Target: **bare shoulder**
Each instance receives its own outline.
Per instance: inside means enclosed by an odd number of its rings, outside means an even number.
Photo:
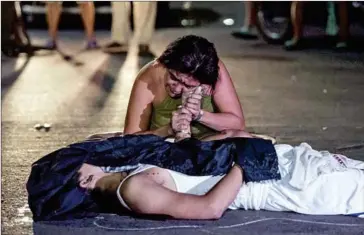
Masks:
[[[219,69],[219,80],[223,80],[223,81],[230,78],[228,71],[225,65],[221,59],[220,58],[218,63]]]
[[[154,85],[154,84],[159,82],[161,74],[163,73],[163,68],[161,64],[158,61],[154,60],[147,63],[144,67],[143,66],[139,72],[135,81],[142,82],[146,83],[150,85]]]

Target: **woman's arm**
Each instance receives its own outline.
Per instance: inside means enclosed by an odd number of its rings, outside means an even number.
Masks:
[[[218,109],[218,113],[213,113],[205,111],[204,112],[199,122],[215,130],[220,131],[230,129],[245,130],[245,121],[242,108],[235,89],[231,78],[224,64],[220,60],[219,65],[219,79],[217,82],[213,95],[213,99]]]
[[[153,75],[153,67],[147,67],[140,72],[137,77],[134,83],[130,97],[125,120],[124,134],[153,134],[164,137],[170,136],[173,133],[169,125],[159,128],[155,130],[149,130],[150,121],[154,96],[151,83],[151,78]]]
[[[123,185],[120,190],[122,196],[130,208],[137,213],[146,214],[153,214],[168,215],[180,219],[217,219],[221,217],[224,212],[236,197],[242,184],[242,169],[238,166],[234,166],[228,174],[211,190],[205,195],[201,196],[179,193],[170,190],[153,181],[149,178],[142,175],[134,176],[127,181]]]

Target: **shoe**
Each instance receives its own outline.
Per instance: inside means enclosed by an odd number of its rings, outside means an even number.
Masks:
[[[257,40],[258,38],[257,34],[254,33],[252,27],[243,27],[239,30],[238,31],[234,31],[231,33],[232,35],[233,36],[240,39],[253,40]]]
[[[140,44],[138,47],[139,51],[138,55],[143,56],[147,56],[154,57],[154,55],[150,50],[149,45],[145,44]]]
[[[93,50],[98,49],[100,48],[96,40],[97,39],[93,39],[88,41],[86,46],[86,50]]]
[[[303,48],[302,45],[301,41],[298,39],[292,38],[294,39],[291,39],[285,42],[284,45],[285,50],[290,51],[299,50]]]
[[[349,47],[348,46],[346,41],[340,41],[336,43],[335,48],[335,49],[339,51],[345,50]]]
[[[45,46],[45,49],[51,50],[55,50],[57,49],[57,45],[55,40],[49,39],[51,40],[48,40]]]
[[[123,52],[126,53],[128,49],[127,45],[119,43],[114,41],[115,42],[112,42],[103,47],[103,51],[106,53],[119,53]]]

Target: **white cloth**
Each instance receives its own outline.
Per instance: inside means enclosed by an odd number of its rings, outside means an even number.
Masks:
[[[153,34],[155,26],[156,15],[157,9],[157,1],[151,1],[149,2],[133,2],[134,34],[133,42],[135,40],[140,44],[149,44],[151,38]],[[128,44],[130,39],[131,33],[131,27],[129,19],[131,6],[131,2],[111,2],[112,8],[112,40],[124,44]]]
[[[364,212],[364,162],[353,160],[341,155],[332,154],[326,151],[317,151],[312,149],[310,145],[303,143],[295,148],[289,145],[277,145],[275,146],[278,157],[279,167],[282,179],[277,181],[255,182],[251,182],[243,185],[239,192],[237,197],[229,208],[232,209],[253,209],[257,210],[262,209],[276,211],[292,211],[307,214],[351,214]]]

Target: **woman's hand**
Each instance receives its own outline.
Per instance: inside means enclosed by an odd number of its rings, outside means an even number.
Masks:
[[[187,109],[183,107],[184,108],[180,108],[172,113],[172,118],[171,123],[172,129],[174,133],[179,132],[183,131],[181,130],[185,130],[189,127],[192,120],[192,114]]]
[[[201,105],[202,95],[198,94],[192,94],[186,101],[185,108],[190,112],[192,116],[192,120],[196,120],[200,115],[201,109]]]

